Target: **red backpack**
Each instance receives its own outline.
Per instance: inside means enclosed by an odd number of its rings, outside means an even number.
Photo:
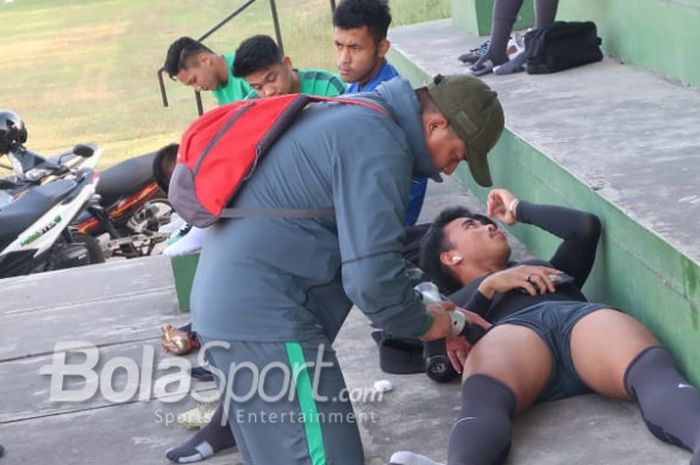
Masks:
[[[309,103],[324,101],[363,106],[388,116],[387,110],[380,105],[363,99],[314,97],[303,94],[290,94],[271,98],[242,101],[222,106],[208,112],[193,122],[182,137],[175,169],[171,178],[168,196],[173,207],[185,221],[199,227],[207,227],[221,217],[234,218],[254,216],[295,217],[312,218],[333,216],[333,208],[309,210],[255,209],[231,209],[227,207],[244,182],[254,174],[255,168],[265,154]]]

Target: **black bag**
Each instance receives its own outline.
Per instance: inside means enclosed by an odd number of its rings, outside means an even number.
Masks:
[[[527,55],[527,62],[526,69],[529,74],[542,74],[551,73],[602,60],[603,56],[599,46],[602,42],[597,33],[596,24],[590,21],[584,22],[567,22],[557,21],[551,25],[528,32],[525,37],[525,48]]]

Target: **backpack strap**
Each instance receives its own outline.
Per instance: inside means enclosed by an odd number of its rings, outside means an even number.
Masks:
[[[248,217],[267,218],[291,218],[314,219],[335,219],[335,207],[325,207],[327,208],[307,209],[276,209],[262,208],[258,209],[254,208],[224,208],[219,216],[222,218],[244,218]],[[326,97],[318,96],[308,96],[307,103],[318,102],[324,102],[346,104],[361,106],[372,110],[387,117],[391,117],[389,111],[380,104],[372,102],[368,99],[362,98]]]
[[[335,216],[335,210],[332,206],[327,208],[309,209],[273,209],[263,208],[259,209],[249,208],[224,208],[219,216],[223,218],[243,218],[247,217],[270,218],[294,218],[317,219],[333,219]]]
[[[388,110],[385,107],[366,98],[331,97],[315,96],[309,96],[309,102],[325,102],[347,104],[361,106],[370,109],[387,117],[391,117]]]

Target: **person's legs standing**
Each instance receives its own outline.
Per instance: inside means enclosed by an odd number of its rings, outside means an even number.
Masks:
[[[551,25],[554,21],[556,16],[559,0],[535,0],[535,28],[537,29]]]
[[[536,0],[535,5],[535,27],[537,29],[551,25],[554,21],[556,15],[558,4],[558,0]],[[508,61],[495,69],[494,73],[498,75],[510,74],[515,72],[522,71],[528,55],[524,49],[521,52],[513,57]]]
[[[518,13],[524,0],[495,0],[493,15],[491,36],[489,46],[484,55],[468,70],[475,75],[481,75],[490,72],[494,66],[501,65],[508,61],[508,56],[506,51],[508,42]]]
[[[297,465],[364,464],[364,457],[358,429],[350,402],[344,400],[342,395],[345,385],[335,354],[326,340],[314,343],[228,342],[230,349],[210,348],[209,352],[214,365],[227,380],[224,404],[228,409],[229,421],[244,461],[248,465],[262,463],[283,463]]]

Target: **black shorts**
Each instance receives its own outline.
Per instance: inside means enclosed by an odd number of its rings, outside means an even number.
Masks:
[[[583,317],[595,311],[612,307],[602,304],[574,301],[549,301],[528,307],[499,321],[497,325],[508,324],[524,326],[530,328],[538,334],[549,348],[553,358],[550,380],[538,397],[537,402],[567,398],[591,392],[589,387],[581,380],[576,371],[572,359],[570,343],[572,330],[575,324]]]

